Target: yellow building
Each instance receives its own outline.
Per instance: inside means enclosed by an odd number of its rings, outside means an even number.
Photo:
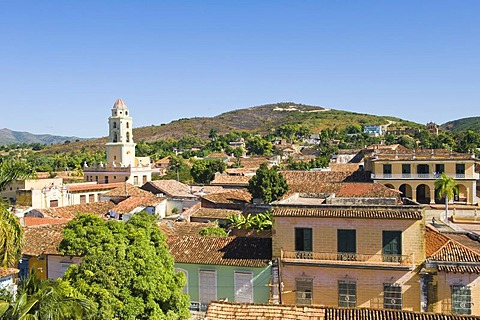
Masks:
[[[365,155],[365,170],[371,171],[373,181],[384,185],[402,192],[402,196],[417,202],[426,204],[445,203],[443,199],[437,199],[434,186],[435,180],[439,178],[442,173],[455,179],[458,185],[458,194],[454,200],[461,203],[472,204],[477,204],[476,188],[476,184],[479,179],[479,174],[475,172],[475,164],[480,162],[474,155],[458,153],[445,149],[414,150],[410,150],[396,144],[394,147],[384,147],[374,146],[370,153]]]
[[[120,182],[127,182],[136,186],[141,186],[147,182],[151,181],[152,169],[149,157],[135,157],[135,144],[133,138],[133,131],[132,118],[126,105],[122,99],[118,99],[115,103],[112,109],[112,114],[109,118],[109,132],[108,141],[106,144],[106,150],[107,156],[106,163],[94,164],[90,164],[85,163],[83,168],[85,181],[101,183],[102,184]]]
[[[424,235],[424,214],[418,206],[356,205],[313,205],[307,204],[278,203],[273,206],[273,256],[279,259],[279,269],[281,293],[280,300],[282,304],[317,304],[338,307],[362,307],[422,311],[422,289],[419,271],[425,260]]]

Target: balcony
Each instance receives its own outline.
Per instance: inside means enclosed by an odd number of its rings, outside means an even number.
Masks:
[[[436,180],[442,175],[437,173],[419,173],[387,174],[377,174],[371,173],[371,179],[378,180],[386,179],[391,180],[417,179],[418,180]],[[480,180],[479,173],[472,174],[455,174],[454,178],[458,180],[467,179],[471,179]]]
[[[404,269],[410,269],[414,268],[414,260],[412,255],[398,255],[376,254],[340,253],[324,252],[289,251],[285,251],[281,250],[281,258],[284,263],[323,265],[333,267],[366,268],[382,268],[393,269],[397,268]]]

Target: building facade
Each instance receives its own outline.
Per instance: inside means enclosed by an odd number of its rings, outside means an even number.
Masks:
[[[118,99],[115,103],[112,109],[112,113],[108,120],[109,122],[109,132],[108,141],[106,144],[106,152],[107,156],[106,163],[94,164],[90,166],[86,162],[83,169],[85,181],[94,182],[105,184],[119,182],[127,182],[136,186],[140,186],[151,180],[152,170],[149,157],[135,157],[135,144],[133,138],[133,131],[132,118],[126,105],[122,99]]]

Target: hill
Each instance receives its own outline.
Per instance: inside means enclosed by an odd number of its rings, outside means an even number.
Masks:
[[[34,134],[26,132],[13,131],[5,128],[0,130],[0,145],[21,144],[41,143],[42,144],[54,144],[63,143],[66,141],[76,141],[81,139],[77,137],[72,137],[58,136],[46,134]]]
[[[447,123],[441,125],[441,128],[454,132],[456,132],[470,130],[480,133],[480,117],[467,117],[469,118],[464,118],[452,121],[447,122]]]
[[[220,135],[234,131],[245,131],[265,134],[285,124],[296,124],[301,123],[307,126],[314,134],[326,129],[336,129],[341,130],[351,125],[386,125],[390,123],[390,127],[401,128],[418,128],[423,125],[393,117],[370,115],[330,109],[320,107],[286,102],[241,109],[228,112],[212,117],[200,117],[179,119],[166,124],[137,128],[133,130],[134,139],[137,143],[141,141],[151,142],[163,139],[178,139],[184,136],[196,136],[206,140],[211,129],[216,129]],[[44,152],[52,152],[56,150],[63,150],[67,151],[79,148],[94,148],[103,147],[106,142],[106,138],[101,138],[77,142],[66,145],[51,146]]]

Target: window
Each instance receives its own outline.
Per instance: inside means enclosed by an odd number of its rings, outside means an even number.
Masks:
[[[147,176],[145,175],[143,175],[142,180],[142,181],[144,185],[147,181]]]
[[[402,174],[411,174],[411,165],[409,164],[402,164]]]
[[[118,133],[114,133],[114,135],[113,142],[117,142],[118,139],[117,134]]]
[[[298,278],[300,279],[296,279],[296,303],[299,304],[305,304],[309,305],[312,304],[313,281],[313,280],[314,279],[308,278]]]
[[[401,256],[402,252],[401,243],[401,231],[383,231],[382,243],[382,247],[383,261],[388,262],[401,262]]]
[[[312,229],[310,228],[295,228],[295,251],[302,251],[311,252],[312,250]]]
[[[129,128],[129,122],[126,122],[126,128]]]
[[[338,260],[351,261],[356,260],[356,230],[343,230],[339,229],[337,232],[337,244]]]
[[[211,301],[217,299],[216,286],[216,270],[199,270],[199,290],[201,309],[203,311],[205,311]]]
[[[417,174],[429,174],[429,165],[427,164],[421,164],[417,165]]]
[[[96,176],[95,179],[96,182],[98,182],[98,176]]]
[[[253,273],[249,272],[234,272],[235,295],[235,302],[253,303]]]
[[[451,287],[452,291],[452,314],[471,314],[471,304],[472,306],[471,297],[471,288],[463,285],[454,285]]]
[[[80,195],[80,204],[85,204],[86,202],[86,195]]]
[[[109,178],[110,177],[106,176],[104,178],[104,183],[107,184],[109,183]]]
[[[341,307],[356,307],[356,282],[352,281],[339,281],[338,284],[338,300],[339,298],[338,306]]]
[[[456,164],[456,174],[458,175],[465,174],[465,164]]]
[[[443,164],[436,164],[435,167],[435,171],[437,174],[441,174],[441,173],[445,172],[445,165]]]
[[[134,185],[138,185],[138,176],[134,176]]]
[[[89,197],[89,203],[91,203],[95,202],[95,195],[94,194],[90,194]]]
[[[383,174],[386,175],[391,175],[392,173],[392,165],[390,164],[384,164],[383,167]]]
[[[113,122],[113,128],[117,128],[117,126],[116,122]]]
[[[58,200],[50,200],[50,207],[54,208],[52,207],[58,207]]]
[[[384,285],[384,308],[387,309],[394,309],[401,310],[402,308],[402,289],[400,285],[396,284],[391,284],[387,283],[385,284]]]
[[[126,134],[126,142],[130,142],[130,134],[128,131]]]

